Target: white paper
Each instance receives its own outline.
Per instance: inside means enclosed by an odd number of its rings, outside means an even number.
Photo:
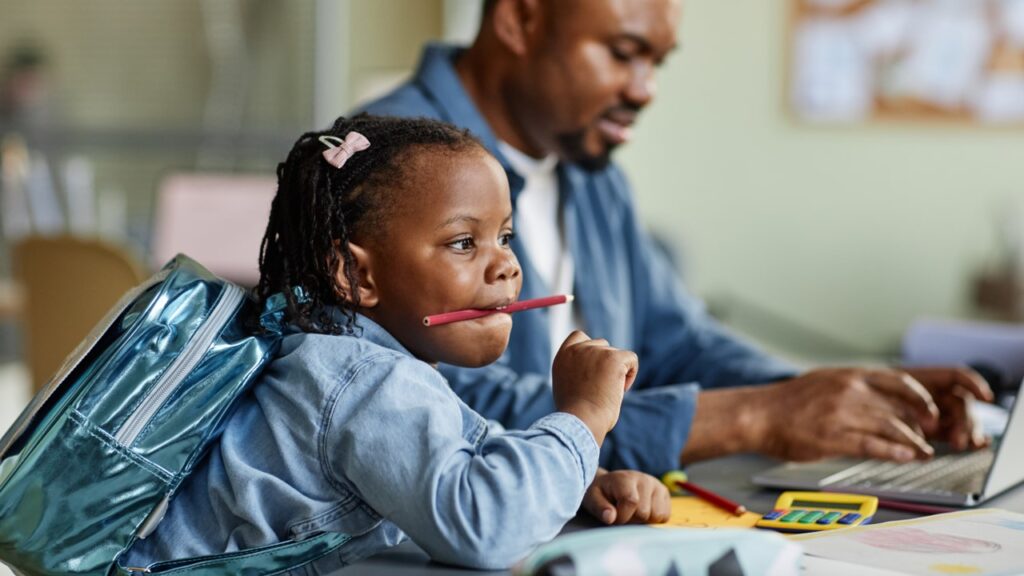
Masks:
[[[924,318],[913,321],[903,338],[903,363],[910,366],[969,364],[982,365],[998,372],[1011,382],[1020,382],[1024,375],[1024,326],[1015,324],[957,321],[950,320]]]
[[[860,42],[866,53],[873,57],[891,56],[905,49],[910,40],[910,34],[919,6],[909,0],[884,0],[868,6],[856,19],[857,34]]]
[[[1024,74],[996,73],[985,79],[973,97],[972,106],[976,118],[984,122],[1001,123],[1024,121]]]
[[[828,559],[913,575],[932,576],[939,574],[967,574],[987,576],[1024,573],[1024,515],[994,508],[937,515],[918,519],[852,528],[829,533],[795,537],[803,546],[806,554]]]
[[[959,0],[942,0],[928,4],[920,19],[912,28],[908,55],[898,68],[897,91],[901,93],[949,110],[956,110],[965,105],[982,75],[991,52],[993,38],[988,23],[984,3]]]
[[[902,572],[871,568],[856,564],[829,559],[805,555],[801,562],[801,576],[903,576]]]
[[[845,122],[861,120],[870,114],[873,104],[873,88],[869,58],[858,41],[855,23],[836,19],[810,19],[800,26],[795,37],[795,64],[793,92],[793,103],[800,116],[810,120],[830,122]]]

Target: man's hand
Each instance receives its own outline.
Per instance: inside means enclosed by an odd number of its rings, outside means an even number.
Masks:
[[[610,347],[605,339],[591,339],[578,329],[568,336],[557,353],[553,363],[552,389],[556,408],[560,411],[575,415],[590,429],[599,446],[617,421],[624,393],[634,382],[638,368],[638,359],[635,353]]]
[[[782,459],[800,461],[840,455],[904,461],[932,456],[933,450],[924,437],[923,429],[937,426],[939,410],[929,392],[918,382],[905,373],[883,370],[843,369],[815,370],[791,380],[764,387],[759,401],[755,429],[760,428],[759,451]]]
[[[937,426],[923,430],[929,439],[948,442],[954,450],[976,449],[988,445],[990,440],[982,433],[979,423],[974,421],[969,409],[976,398],[990,403],[994,397],[990,388],[983,378],[972,370],[960,368],[910,368],[905,371],[924,386],[929,392],[938,406],[940,414]]]
[[[737,452],[759,452],[787,460],[804,461],[834,456],[844,456],[902,461],[930,458],[935,452],[926,439],[948,440],[955,449],[983,446],[987,441],[978,431],[970,416],[969,405],[974,399],[991,400],[992,392],[981,378],[972,371],[956,368],[938,368],[901,370],[849,368],[815,370],[789,380],[767,385],[707,391],[700,394],[689,439],[680,460],[690,462]]]
[[[671,511],[671,498],[668,489],[657,478],[638,471],[624,470],[611,472],[599,469],[594,481],[587,490],[582,505],[586,511],[606,524],[647,523],[662,523],[668,521]]]

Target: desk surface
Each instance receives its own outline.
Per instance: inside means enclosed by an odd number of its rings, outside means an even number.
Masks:
[[[752,484],[749,479],[757,472],[775,465],[776,461],[756,456],[745,455],[725,458],[688,467],[687,472],[694,481],[712,488],[723,495],[744,504],[752,510],[763,513],[771,509],[779,492],[760,488]],[[360,575],[365,576],[383,575],[406,576],[464,576],[475,572],[432,563],[424,552],[409,541],[399,546],[373,557],[340,570],[336,574],[346,576]],[[984,506],[1004,509],[1024,513],[1024,485],[1020,485],[995,499],[985,502]],[[913,518],[917,514],[880,509],[875,516],[875,523]],[[565,528],[566,532],[599,527],[598,523],[587,518],[576,518]],[[508,572],[483,572],[492,575],[508,574]]]

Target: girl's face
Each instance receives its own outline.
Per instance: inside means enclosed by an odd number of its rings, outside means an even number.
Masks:
[[[360,311],[384,327],[418,358],[431,363],[440,362],[464,366],[483,366],[496,360],[507,347],[513,320],[509,314],[494,314],[480,319],[430,327],[422,325],[424,316],[470,308],[493,308],[515,302],[521,287],[521,270],[509,244],[512,234],[512,212],[507,178],[498,161],[480,149],[467,153],[427,151],[414,155],[407,164],[408,184],[394,194],[396,203],[383,233],[362,246],[367,261],[359,279],[376,297],[362,300],[366,306]]]

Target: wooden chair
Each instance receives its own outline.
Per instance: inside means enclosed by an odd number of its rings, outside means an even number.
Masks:
[[[136,258],[118,246],[96,239],[62,236],[58,237],[27,237],[14,246],[13,259],[15,277],[22,287],[24,300],[22,322],[28,365],[35,391],[40,390],[62,364],[64,360],[125,292],[144,280],[144,272]]]

